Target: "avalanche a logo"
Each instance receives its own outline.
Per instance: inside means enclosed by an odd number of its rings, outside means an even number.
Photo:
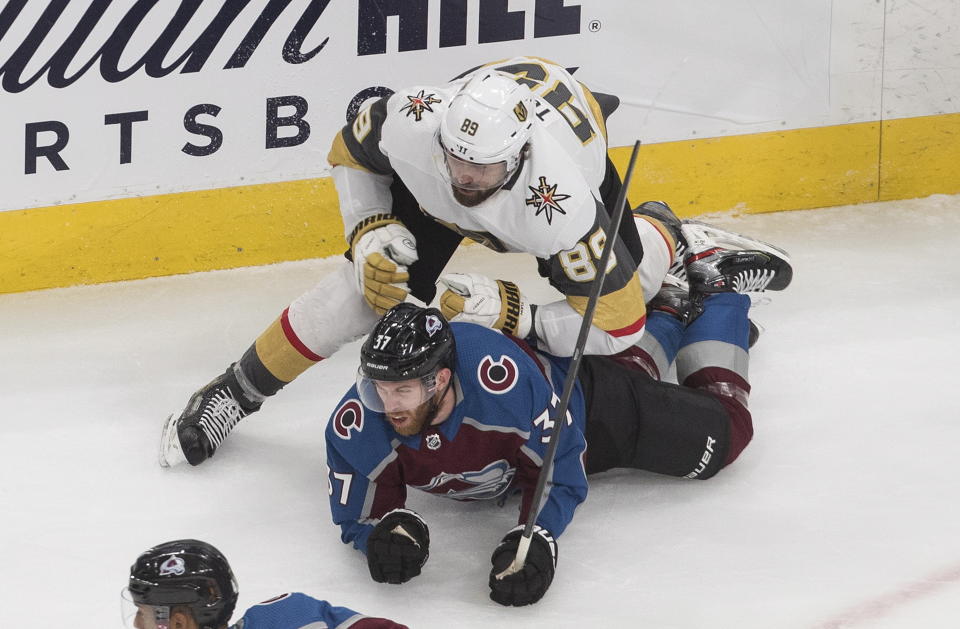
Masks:
[[[177,556],[171,556],[162,563],[159,569],[159,576],[182,576],[186,572],[184,560]]]
[[[525,200],[525,204],[529,206],[534,206],[536,210],[535,215],[538,216],[543,212],[549,225],[552,224],[553,211],[566,215],[565,211],[558,202],[569,199],[570,195],[557,193],[557,184],[548,184],[545,177],[540,176],[538,187],[528,186],[528,189],[534,194]]]
[[[416,96],[406,96],[409,102],[402,107],[400,111],[406,111],[406,116],[414,115],[416,122],[421,121],[424,111],[431,112],[435,112],[430,105],[442,102],[439,98],[438,100],[433,93],[426,95],[425,90],[421,90]]]
[[[442,328],[442,324],[440,320],[434,315],[427,315],[425,322],[425,329],[429,337],[434,336]]]

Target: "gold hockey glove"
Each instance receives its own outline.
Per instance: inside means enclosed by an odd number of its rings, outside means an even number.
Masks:
[[[481,274],[447,274],[439,279],[447,288],[440,298],[441,313],[450,321],[461,321],[475,323],[491,328],[499,329],[521,338],[526,338],[531,331],[532,321],[531,308],[515,283],[503,280],[494,280],[482,275]]]
[[[412,234],[400,221],[388,214],[379,214],[366,218],[353,229],[350,239],[356,283],[358,288],[369,305],[380,315],[405,299],[409,292],[407,282],[409,278],[407,267],[418,259],[415,239]]]

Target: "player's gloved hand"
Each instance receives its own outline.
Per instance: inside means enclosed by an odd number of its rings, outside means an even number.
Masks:
[[[530,334],[532,323],[532,314],[530,306],[514,283],[503,280],[494,280],[479,274],[464,274],[455,273],[442,276],[440,280],[447,288],[440,297],[440,308],[443,315],[450,321],[458,321],[475,323],[491,328],[500,329],[517,337],[525,338]]]
[[[354,228],[350,236],[351,249],[357,286],[370,306],[380,315],[404,300],[409,292],[407,267],[418,259],[415,239],[411,232],[392,215],[378,214],[365,219]]]
[[[369,537],[367,544],[367,559],[371,576],[376,582],[396,584],[403,583],[420,574],[421,570],[429,555],[429,536],[428,527],[420,515],[411,510],[403,509],[394,509],[383,516]]]
[[[492,556],[493,567],[489,577],[490,598],[500,604],[510,606],[521,606],[535,603],[545,594],[553,579],[557,558],[557,543],[549,531],[535,525],[524,567],[519,571],[502,579],[497,577],[514,561],[523,530],[523,526],[518,526],[506,535],[495,550]]]

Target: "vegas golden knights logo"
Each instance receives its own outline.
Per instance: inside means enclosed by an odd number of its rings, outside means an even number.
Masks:
[[[517,118],[521,123],[526,121],[528,114],[525,104],[521,101],[512,109]]]

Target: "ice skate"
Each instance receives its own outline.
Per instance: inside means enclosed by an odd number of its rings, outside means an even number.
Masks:
[[[186,461],[191,465],[198,465],[212,456],[226,437],[241,419],[260,408],[263,398],[255,399],[239,382],[235,368],[232,364],[226,372],[192,395],[183,413],[170,415],[164,423],[161,439],[159,462],[162,467],[169,467]]]
[[[674,316],[686,325],[694,321],[703,311],[703,294],[695,292],[691,294],[687,282],[671,274],[667,274],[659,292],[648,302],[647,307],[649,311],[660,311]],[[750,319],[749,328],[748,347],[752,348],[758,339],[763,328]]]
[[[774,246],[752,238],[717,228],[695,221],[684,221],[680,228],[686,249],[683,258],[687,281],[694,292],[707,293],[732,292],[745,293],[784,290],[792,281],[792,269],[787,252]]]
[[[646,304],[649,311],[662,311],[675,317],[686,325],[693,321],[702,311],[702,299],[692,299],[686,282],[672,274],[668,273],[664,278],[663,283],[658,293]]]

